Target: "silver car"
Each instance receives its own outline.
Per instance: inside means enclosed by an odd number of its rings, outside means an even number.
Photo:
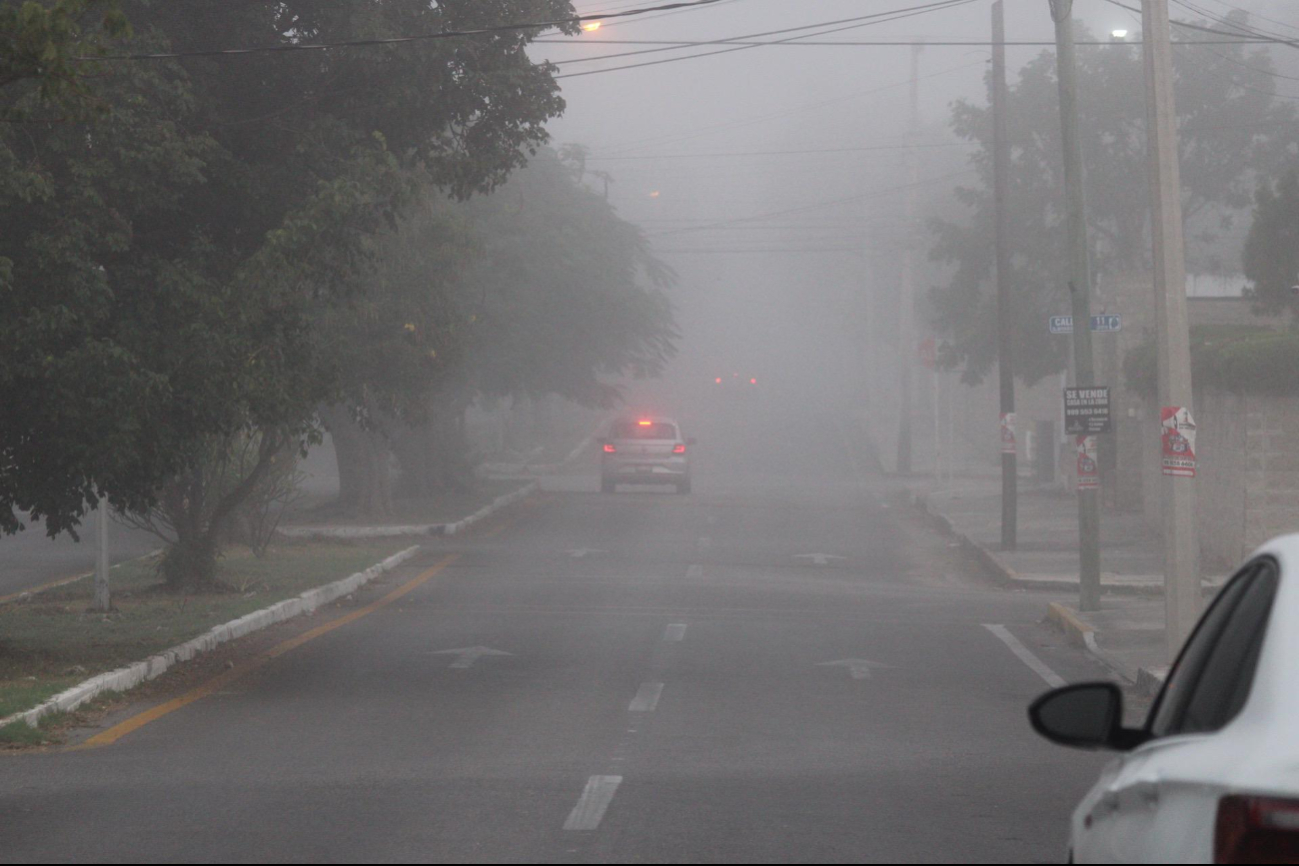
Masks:
[[[639,417],[618,420],[611,425],[608,436],[602,440],[602,492],[613,493],[617,484],[675,485],[679,494],[689,493],[691,489],[690,449],[696,440],[683,438],[678,424],[670,419],[659,417]]]

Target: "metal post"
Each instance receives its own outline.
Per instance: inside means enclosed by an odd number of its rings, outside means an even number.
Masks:
[[[1144,54],[1147,94],[1148,139],[1152,200],[1152,226],[1159,363],[1160,406],[1192,408],[1192,386],[1186,290],[1177,118],[1174,94],[1168,0],[1146,0],[1143,4]],[[1198,542],[1195,529],[1195,486],[1192,478],[1165,475],[1162,480],[1167,651],[1171,662],[1197,622],[1201,605]]]
[[[94,582],[94,595],[92,609],[99,612],[107,612],[111,610],[111,603],[109,583],[109,565],[108,518],[109,504],[106,497],[101,497],[98,508],[97,524],[98,534],[98,544]]]
[[[1075,385],[1081,387],[1095,385],[1092,345],[1090,299],[1092,284],[1086,218],[1086,204],[1077,97],[1076,61],[1071,12],[1073,0],[1049,0],[1056,30],[1057,64],[1062,132],[1069,255],[1069,286],[1074,324],[1073,335]],[[1077,493],[1079,509],[1080,610],[1091,611],[1100,609],[1100,520],[1098,491],[1081,489]]]
[[[899,320],[899,429],[896,466],[898,474],[909,474],[912,469],[912,380],[917,346],[914,338],[915,270],[915,225],[917,209],[917,188],[919,177],[917,144],[920,130],[919,97],[919,65],[921,46],[916,45],[912,49],[910,96],[910,123],[911,145],[906,156],[908,184],[904,215],[905,250],[903,255]]]
[[[1012,337],[1013,302],[1010,296],[1011,288],[1007,188],[1009,169],[1009,144],[1007,128],[1007,100],[1004,2],[998,0],[992,6],[993,54],[992,102],[994,122],[994,190],[996,221],[996,255],[998,335],[998,362],[1000,386],[1000,409],[1003,416],[1015,414],[1014,359]],[[1002,451],[1002,482],[1001,549],[1011,551],[1017,548],[1017,480],[1017,454]]]

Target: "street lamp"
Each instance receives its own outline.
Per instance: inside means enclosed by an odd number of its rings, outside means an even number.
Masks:
[[[1129,34],[1129,31],[1125,29],[1116,29],[1111,32],[1111,39],[1119,42],[1126,41]]]

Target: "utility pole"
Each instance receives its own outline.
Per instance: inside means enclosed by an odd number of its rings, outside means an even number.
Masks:
[[[898,337],[899,343],[899,427],[896,468],[899,474],[909,474],[912,470],[912,384],[917,346],[914,338],[915,260],[917,193],[919,178],[917,145],[920,129],[919,96],[919,63],[922,46],[917,45],[912,48],[910,94],[910,124],[911,145],[906,156],[908,184],[904,216],[905,250],[903,255]]]
[[[1069,252],[1069,288],[1073,313],[1074,383],[1077,388],[1095,385],[1091,330],[1090,296],[1092,285],[1086,218],[1086,203],[1077,96],[1076,55],[1072,23],[1072,0],[1049,0],[1056,31],[1057,55],[1057,75],[1059,87]],[[1100,519],[1098,490],[1077,490],[1079,510],[1080,605],[1082,612],[1100,609]]]
[[[994,121],[994,190],[996,221],[995,255],[996,259],[998,331],[998,363],[1000,383],[1000,409],[1003,417],[1013,417],[1015,413],[1014,361],[1011,324],[1013,305],[1010,295],[1010,264],[1007,190],[1006,186],[1009,173],[1009,145],[1007,127],[1007,110],[1008,92],[1006,80],[1005,17],[1003,0],[997,0],[992,7],[993,68],[991,101]],[[1001,550],[1014,551],[1017,546],[1017,454],[1002,448],[1002,509]]]
[[[98,537],[96,563],[94,579],[94,593],[92,609],[97,612],[109,612],[111,608],[109,581],[109,565],[108,518],[109,504],[106,497],[101,496],[98,509],[97,521]]]
[[[1152,199],[1152,226],[1159,361],[1159,394],[1161,407],[1177,407],[1192,411],[1192,383],[1186,291],[1177,118],[1174,93],[1168,0],[1143,0],[1144,55],[1147,95],[1148,137]],[[1193,478],[1164,474],[1161,480],[1165,574],[1166,636],[1169,659],[1173,659],[1197,622],[1201,605],[1198,542],[1195,529],[1195,488]]]

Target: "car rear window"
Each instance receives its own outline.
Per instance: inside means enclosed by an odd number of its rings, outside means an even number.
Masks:
[[[677,431],[675,425],[670,423],[652,423],[647,425],[636,422],[618,422],[613,429],[613,439],[638,439],[671,440],[677,439]]]

